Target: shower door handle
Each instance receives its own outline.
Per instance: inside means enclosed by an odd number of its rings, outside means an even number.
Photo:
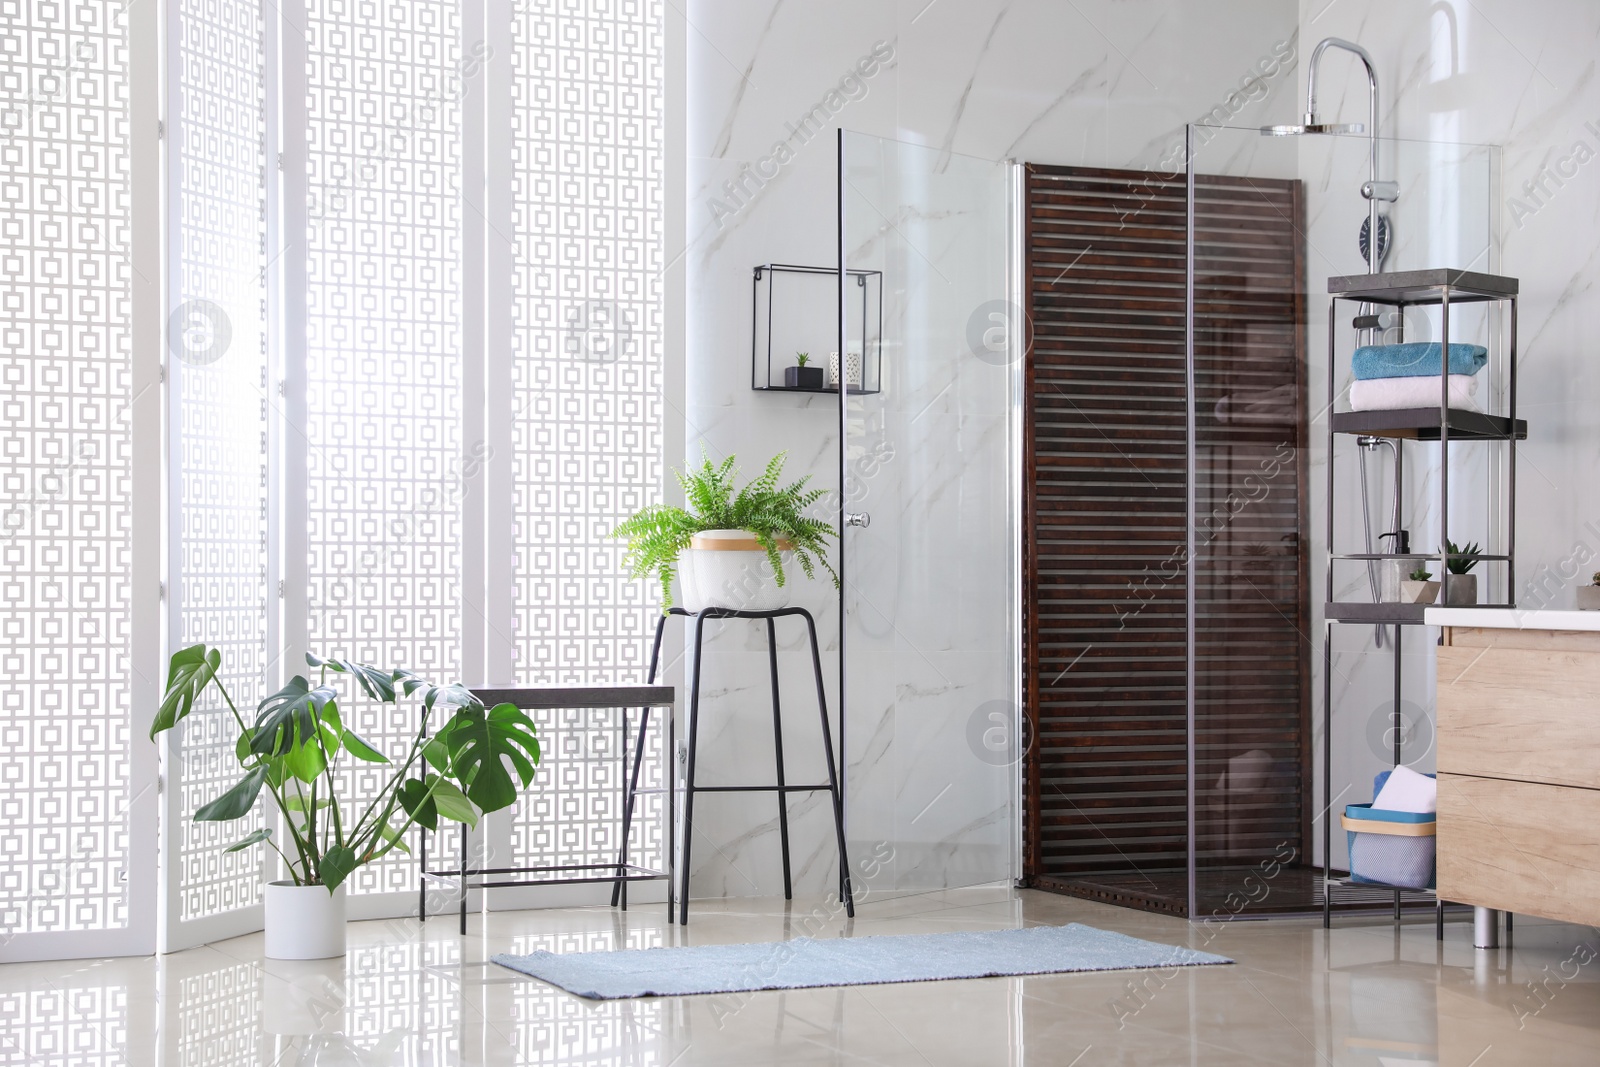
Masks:
[[[869,528],[871,520],[869,513],[846,513],[844,517],[844,525],[848,527]]]

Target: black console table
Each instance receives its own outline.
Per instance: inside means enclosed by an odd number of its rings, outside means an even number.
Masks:
[[[523,710],[577,709],[615,710],[622,743],[618,756],[627,785],[623,821],[623,838],[617,862],[513,867],[474,867],[469,863],[468,828],[462,823],[460,861],[454,869],[429,870],[427,856],[428,831],[422,827],[420,844],[419,919],[428,919],[426,889],[429,882],[446,883],[459,891],[460,933],[466,934],[468,890],[477,889],[614,882],[613,903],[626,908],[626,884],[631,881],[667,880],[669,922],[673,913],[673,818],[671,758],[675,743],[671,710],[675,699],[674,687],[649,684],[641,686],[548,687],[471,690],[488,707],[508,702]],[[647,792],[638,788],[640,764],[643,760],[650,708],[669,708],[660,728],[667,730],[666,756],[669,767],[664,790],[667,794],[666,870],[648,869],[628,861],[628,839],[635,796]],[[631,769],[628,762],[629,746],[628,710],[641,709],[641,719]],[[527,878],[531,875],[565,875],[561,877]],[[659,655],[659,630],[655,652]],[[651,678],[656,673],[653,656]]]

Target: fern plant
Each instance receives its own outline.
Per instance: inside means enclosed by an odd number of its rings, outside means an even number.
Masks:
[[[661,583],[664,611],[672,606],[671,587],[681,553],[690,547],[693,536],[701,531],[732,529],[752,533],[765,552],[779,587],[787,582],[780,551],[792,551],[807,578],[813,578],[819,567],[827,572],[837,590],[839,578],[827,557],[827,538],[838,536],[831,525],[804,513],[825,495],[821,489],[806,489],[809,476],[787,485],[779,485],[786,454],[781,452],[768,463],[762,475],[735,492],[738,471],[733,455],[716,465],[703,453],[699,469],[674,472],[685,493],[688,509],[665,504],[648,505],[615,529],[612,536],[628,538],[624,563],[631,579],[654,577]]]

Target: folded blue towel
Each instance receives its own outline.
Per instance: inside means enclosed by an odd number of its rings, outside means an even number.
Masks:
[[[1435,342],[1413,342],[1400,344],[1363,346],[1356,349],[1352,358],[1352,370],[1357,380],[1419,376],[1438,376],[1440,372],[1440,344]],[[1449,370],[1451,374],[1474,375],[1487,364],[1487,349],[1482,346],[1452,342],[1449,346]]]

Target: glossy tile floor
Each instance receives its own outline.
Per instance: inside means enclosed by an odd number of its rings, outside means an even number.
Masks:
[[[662,906],[639,906],[625,916],[603,908],[494,913],[485,931],[458,938],[451,921],[354,923],[347,959],[293,964],[262,961],[259,934],[165,957],[0,966],[0,1063],[38,1065],[391,1065],[523,1064],[650,1065],[855,1064],[974,1065],[1221,1064],[1437,1064],[1455,1066],[1600,1064],[1600,932],[1519,918],[1513,950],[1474,951],[1469,920],[1451,922],[1441,948],[1430,919],[1396,930],[1385,921],[1344,919],[1332,933],[1309,921],[1244,922],[1211,927],[1043,893],[977,889],[874,901],[850,925],[807,901],[697,901],[688,932],[666,927]],[[1075,921],[1230,955],[1238,965],[1164,972],[1121,972],[601,1003],[589,1003],[485,962],[492,953],[767,940],[799,935],[815,914],[823,936],[907,933]]]

